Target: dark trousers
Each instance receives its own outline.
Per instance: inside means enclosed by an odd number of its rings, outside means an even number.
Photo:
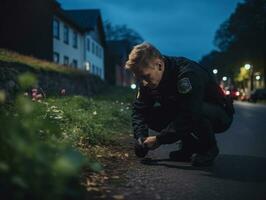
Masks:
[[[200,121],[198,126],[197,133],[193,133],[196,137],[200,145],[201,149],[209,148],[211,145],[216,144],[215,136],[214,133],[221,133],[227,130],[230,126],[233,120],[233,116],[226,113],[224,109],[218,105],[209,103],[203,103]],[[168,124],[174,120],[176,115],[174,109],[170,110],[160,106],[151,109],[151,111],[147,119],[147,123],[149,128],[156,131],[160,132],[162,129],[166,128]],[[191,139],[190,133],[185,134],[181,133],[174,133],[179,135],[178,138],[183,141],[187,139]]]

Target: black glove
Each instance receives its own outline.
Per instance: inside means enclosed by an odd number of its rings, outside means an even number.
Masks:
[[[141,137],[139,138],[135,141],[135,154],[137,157],[141,157],[142,158],[146,156],[148,152],[148,150],[149,150],[147,146],[142,143],[145,141],[145,138]]]

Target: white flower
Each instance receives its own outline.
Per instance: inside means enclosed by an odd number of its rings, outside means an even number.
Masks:
[[[97,115],[97,112],[95,111],[94,110],[93,115]]]
[[[120,111],[123,112],[125,110],[121,108]]]
[[[62,119],[64,117],[60,116],[55,116],[54,119]]]

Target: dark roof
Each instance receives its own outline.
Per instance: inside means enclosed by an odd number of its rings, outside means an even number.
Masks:
[[[101,14],[99,9],[86,9],[70,10],[66,10],[62,9],[60,4],[57,1],[54,11],[59,17],[61,17],[73,26],[75,27],[82,32],[88,32],[97,29],[99,30],[99,42],[103,45],[101,46],[105,46],[105,35],[102,21]]]
[[[73,20],[74,20],[77,25],[83,29],[87,31],[92,30],[97,26],[98,20],[101,15],[99,9],[83,9],[81,10],[64,10],[65,14]]]
[[[59,17],[64,19],[65,20],[71,25],[78,29],[79,31],[83,32],[87,31],[82,27],[78,25],[80,24],[77,24],[75,20],[73,20],[67,13],[66,14],[64,10],[60,9],[58,10],[56,11],[58,12],[56,12]]]
[[[78,29],[79,31],[83,32],[87,31],[77,23],[76,20],[73,19],[72,16],[69,15],[66,11],[61,8],[61,4],[59,2],[55,1],[54,2],[54,9],[53,7],[54,14],[61,18],[71,25]]]

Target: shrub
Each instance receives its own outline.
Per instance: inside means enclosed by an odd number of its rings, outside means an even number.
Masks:
[[[45,106],[41,103],[34,103],[29,98],[22,95],[18,95],[13,105],[7,105],[0,102],[0,119],[1,123],[0,146],[0,194],[2,199],[72,199],[81,197],[84,193],[82,188],[79,183],[79,178],[77,175],[83,165],[86,161],[80,152],[73,149],[69,143],[60,141],[60,127],[50,119],[44,117]],[[34,78],[27,79],[20,78],[22,84],[31,82]],[[2,91],[2,96],[4,96]]]

